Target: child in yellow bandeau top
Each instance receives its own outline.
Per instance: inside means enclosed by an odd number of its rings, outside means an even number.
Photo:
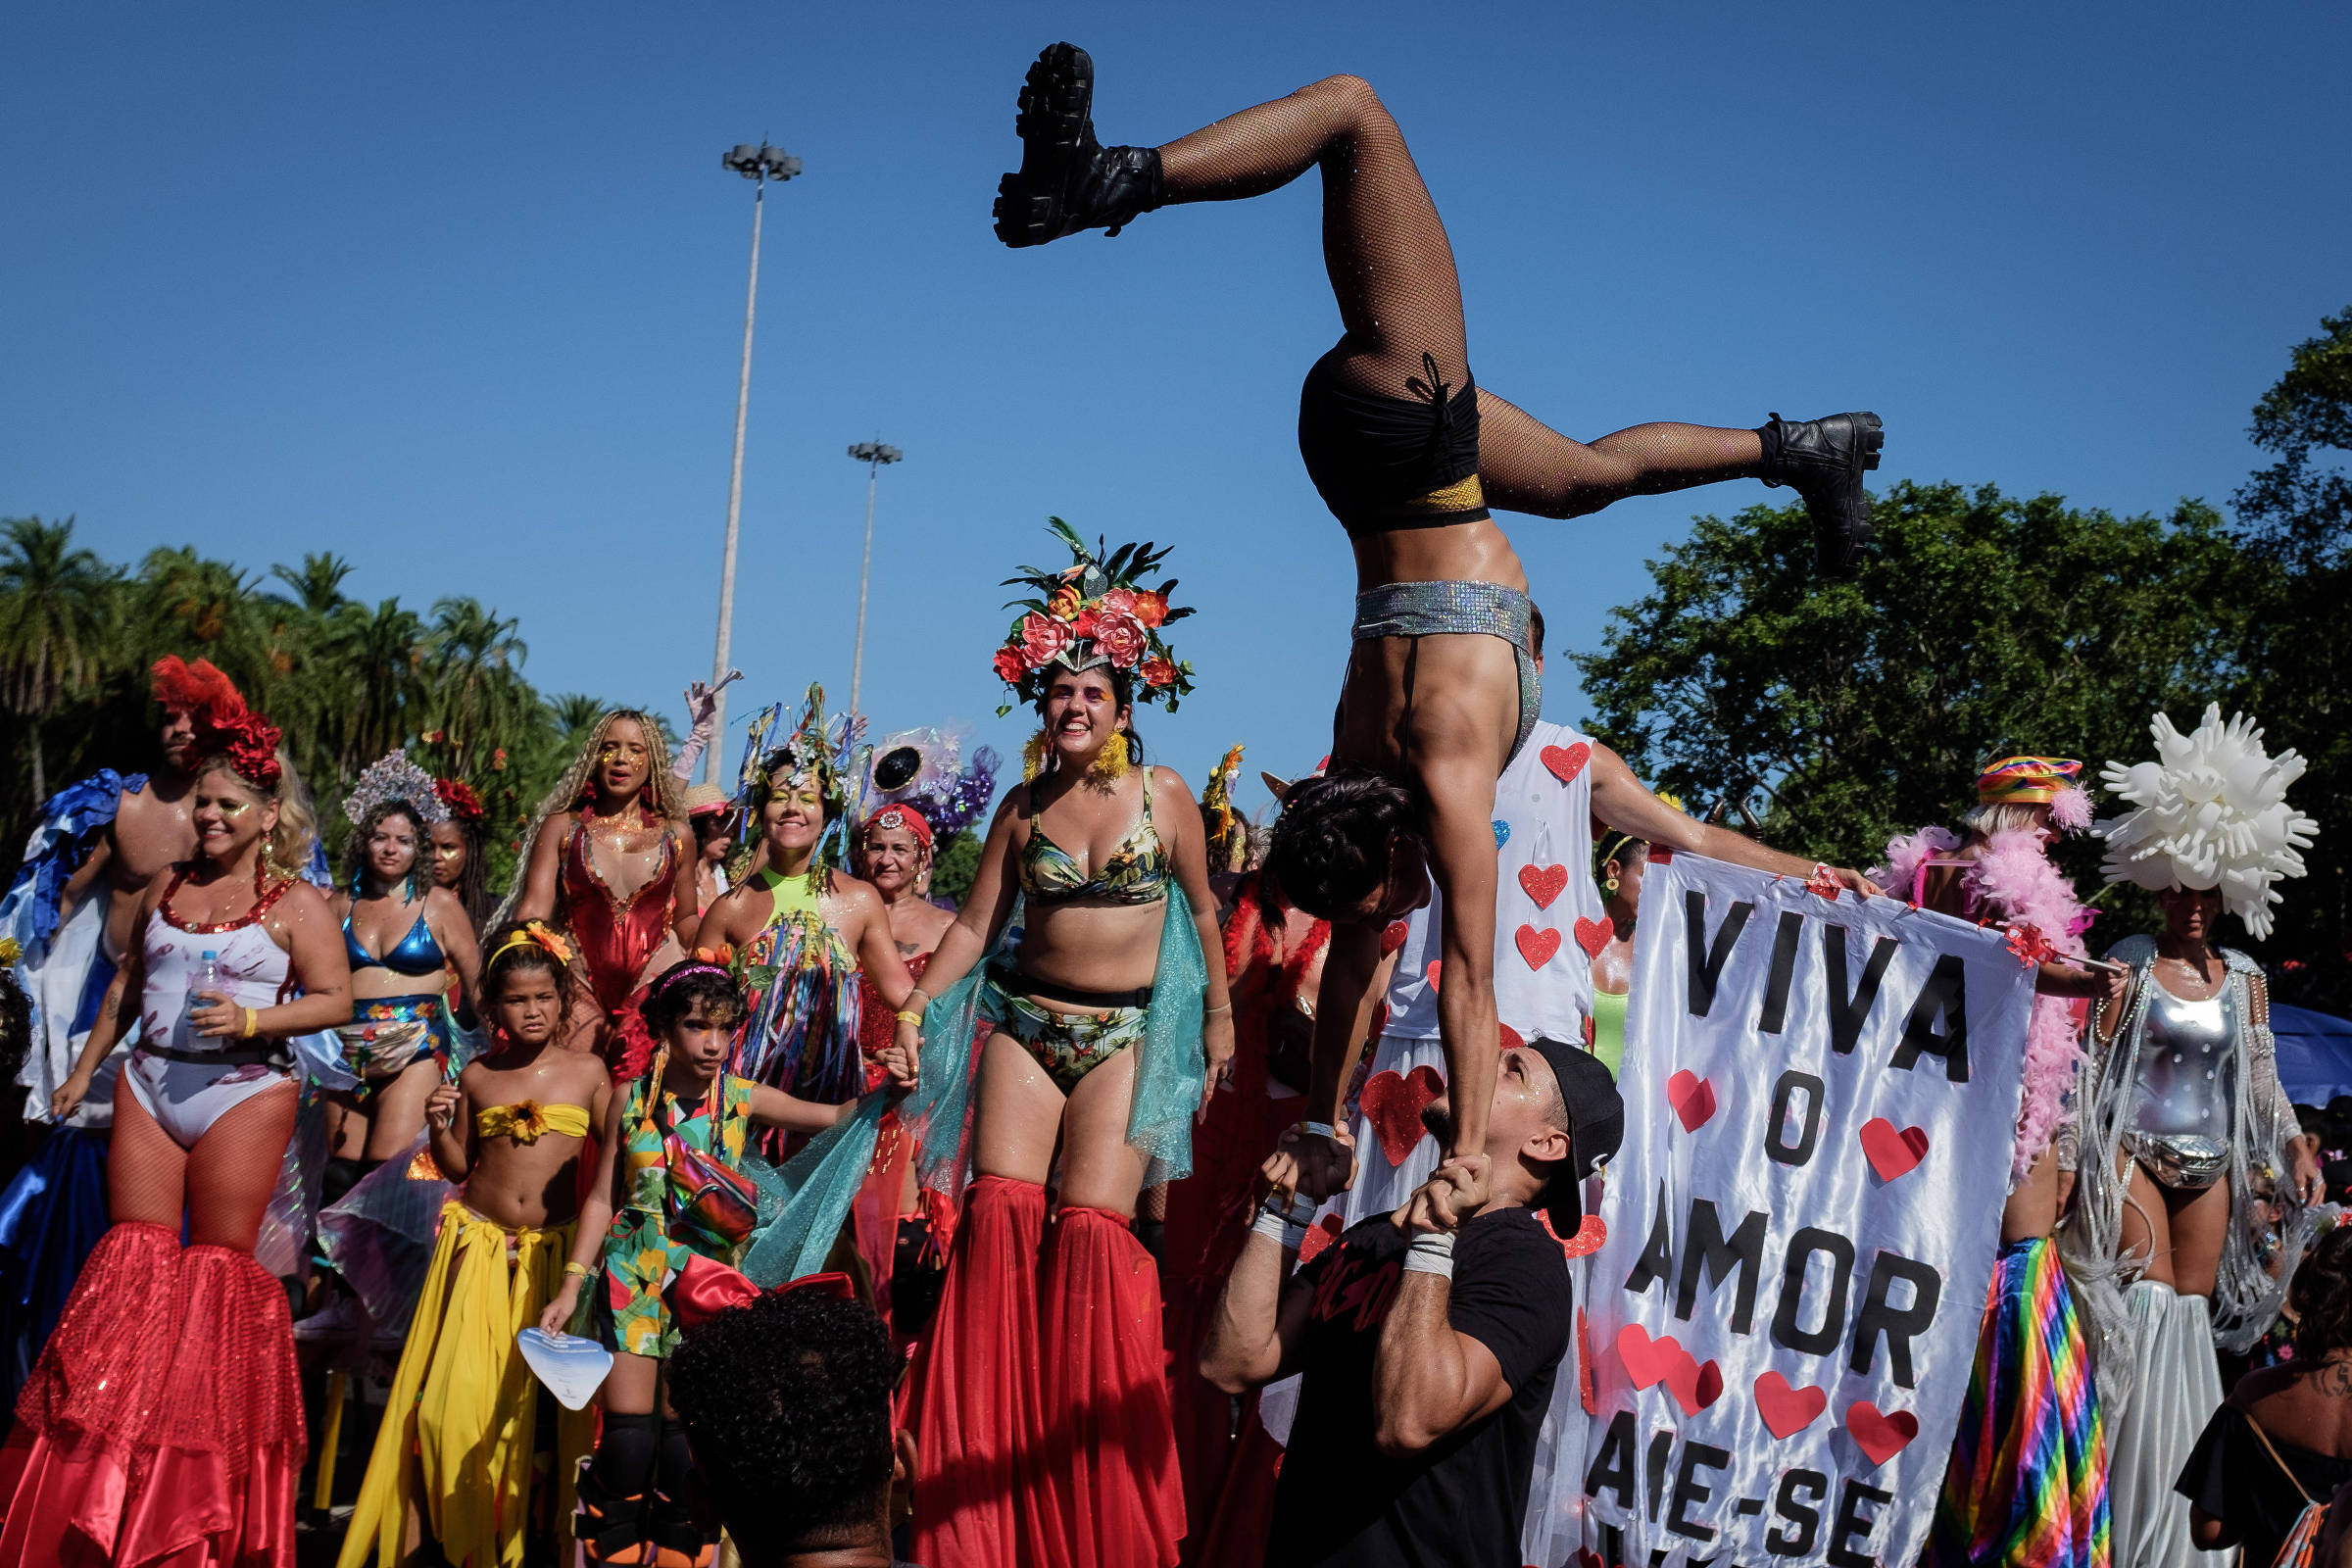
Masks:
[[[557,1410],[552,1485],[531,1495],[541,1401],[537,1383],[516,1349],[517,1331],[535,1324],[563,1285],[579,1207],[580,1164],[589,1132],[606,1118],[611,1079],[597,1055],[564,1050],[556,1041],[574,990],[568,944],[535,921],[492,933],[482,986],[494,1048],[435,1090],[426,1106],[431,1152],[443,1175],[461,1188],[444,1205],[433,1254],[337,1568],[392,1568],[411,1559],[428,1534],[448,1562],[520,1568],[528,1543],[553,1543],[556,1560],[569,1561],[574,1471],[592,1437],[591,1413]]]

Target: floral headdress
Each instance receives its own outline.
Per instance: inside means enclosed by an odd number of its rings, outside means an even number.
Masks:
[[[2220,889],[2226,906],[2257,941],[2267,937],[2273,925],[2268,906],[2281,901],[2272,884],[2306,873],[2298,849],[2312,844],[2318,823],[2284,804],[2285,790],[2305,772],[2306,763],[2292,748],[2272,759],[2262,745],[2263,730],[2239,713],[2224,725],[2219,704],[2210,704],[2197,729],[2184,737],[2161,711],[2150,721],[2159,759],[2127,766],[2110,760],[2101,775],[2108,790],[2137,808],[2118,818],[2100,820],[2092,830],[2108,844],[2103,870],[2108,882],[2129,881],[2148,889]]]
[[[1133,699],[1139,703],[1164,702],[1171,712],[1192,689],[1193,665],[1175,659],[1160,629],[1194,612],[1170,604],[1175,578],[1153,588],[1143,585],[1159,571],[1167,550],[1154,551],[1151,543],[1123,545],[1105,557],[1102,539],[1093,552],[1063,519],[1050,516],[1049,527],[1071,551],[1073,564],[1058,570],[1028,566],[1004,583],[1035,590],[1033,596],[1008,602],[1005,608],[1023,611],[993,659],[994,667],[1020,705],[1033,706],[1043,697],[1055,665],[1075,671],[1105,665],[1139,676]],[[999,717],[1011,712],[1013,702],[998,708]]]
[[[427,827],[450,819],[450,809],[431,775],[407,758],[405,750],[395,750],[365,768],[342,803],[345,815],[354,825],[361,824],[375,808],[395,803],[407,806]]]
[[[273,792],[283,772],[276,753],[282,732],[262,715],[244,708],[240,702],[235,713],[211,713],[198,722],[198,744],[203,755],[220,757],[239,777],[261,791]]]
[[[434,781],[434,792],[451,818],[473,824],[481,823],[484,815],[484,807],[475,792],[462,779],[444,778]]]

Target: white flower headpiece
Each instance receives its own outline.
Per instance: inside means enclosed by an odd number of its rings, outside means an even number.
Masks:
[[[428,827],[449,819],[449,808],[440,797],[432,774],[406,758],[405,749],[391,752],[364,769],[343,802],[344,814],[356,825],[364,821],[368,812],[385,803],[405,803]]]
[[[2263,730],[2240,713],[2224,725],[2219,705],[2211,704],[2194,733],[2183,736],[2161,711],[2150,722],[2159,758],[2128,766],[2109,760],[2101,775],[2108,791],[2136,808],[2121,817],[2101,820],[2092,830],[2108,844],[2103,870],[2108,882],[2129,881],[2147,889],[2220,889],[2226,906],[2257,941],[2273,929],[2269,906],[2282,901],[2273,886],[2278,880],[2306,874],[2298,850],[2313,843],[2318,823],[2284,804],[2285,791],[2305,771],[2306,763],[2292,748],[2272,759],[2262,747]]]

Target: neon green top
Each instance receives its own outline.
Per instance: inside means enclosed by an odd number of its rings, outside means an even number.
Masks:
[[[1624,1050],[1628,998],[1627,994],[1614,994],[1594,988],[1592,1008],[1593,1034],[1592,1053],[1610,1072],[1612,1079],[1620,1076]]]

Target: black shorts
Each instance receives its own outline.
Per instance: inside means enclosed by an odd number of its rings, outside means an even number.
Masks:
[[[1343,385],[1333,365],[1336,349],[1314,363],[1302,384],[1298,427],[1299,450],[1311,481],[1351,538],[1398,529],[1446,525],[1489,518],[1479,479],[1479,420],[1474,380],[1466,375],[1464,384],[1448,396],[1426,356],[1431,398],[1390,398]]]

